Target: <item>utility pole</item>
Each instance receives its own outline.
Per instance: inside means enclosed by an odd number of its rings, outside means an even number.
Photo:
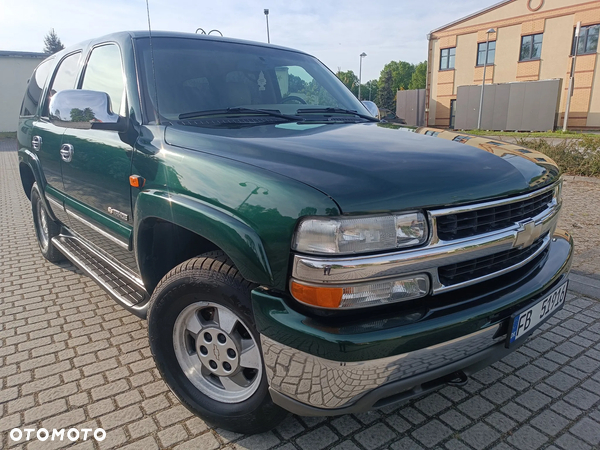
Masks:
[[[361,98],[361,94],[362,74],[362,59],[368,55],[364,52],[359,55],[360,56],[359,73],[359,78],[358,95],[358,99],[360,102]]]
[[[488,55],[489,49],[489,35],[495,32],[494,28],[490,28],[487,32],[485,59],[484,62],[483,78],[482,83],[480,101],[478,119],[477,129],[480,130],[481,128],[481,122],[483,102],[484,95],[485,81],[487,62]]]
[[[575,34],[575,41],[572,60],[568,90],[567,96],[567,100],[563,124],[563,132],[567,132],[567,125],[570,108],[571,98],[573,94],[574,84],[574,77],[576,65],[576,60],[578,52],[579,43],[580,35],[581,22],[578,22],[576,27]]]
[[[266,25],[267,33],[268,43],[270,43],[269,26],[268,16],[269,14],[269,9],[264,9],[264,13],[266,17]]]

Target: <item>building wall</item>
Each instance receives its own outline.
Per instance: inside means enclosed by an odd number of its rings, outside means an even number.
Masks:
[[[519,56],[521,40],[521,25],[514,25],[507,27],[499,28],[497,32],[497,38],[494,71],[493,83],[504,83],[516,81],[517,73],[517,67]]]
[[[43,57],[11,56],[0,56],[0,90],[1,94],[0,109],[0,132],[13,132],[17,130],[18,124],[18,118],[22,101],[29,78],[35,68],[43,59]]]
[[[449,113],[445,110],[450,99],[455,98],[459,86],[482,84],[483,68],[476,66],[477,44],[486,40],[486,31],[490,28],[497,30],[489,38],[496,41],[495,62],[486,69],[486,83],[502,83],[544,80],[549,79],[562,79],[562,91],[560,99],[558,120],[562,123],[567,99],[568,80],[571,63],[570,53],[574,27],[579,20],[583,26],[600,23],[600,0],[512,0],[478,15],[458,21],[453,24],[433,32],[430,36],[433,50],[429,55],[431,76],[428,124],[446,128],[449,124]],[[569,117],[569,128],[600,127],[600,71],[596,65],[597,54],[578,57],[575,78],[575,87]],[[543,33],[541,60],[519,62],[521,36]],[[451,77],[448,71],[439,72],[440,49],[448,47],[454,42],[456,46],[455,68]],[[453,97],[446,97],[449,85],[450,78]],[[445,81],[440,83],[440,72]]]

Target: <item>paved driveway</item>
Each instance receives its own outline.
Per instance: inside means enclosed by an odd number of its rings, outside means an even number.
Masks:
[[[15,443],[8,436],[12,428],[105,428],[108,437],[99,444],[93,441],[61,442],[78,448],[123,448],[148,450],[156,448],[199,449],[234,448],[265,449],[370,449],[381,448],[404,449],[438,448],[453,449],[588,449],[600,447],[600,301],[570,292],[566,307],[517,352],[476,375],[465,387],[445,387],[430,395],[397,408],[388,408],[375,412],[331,418],[307,418],[291,416],[273,432],[249,437],[210,428],[180,405],[161,380],[148,349],[145,322],[129,314],[113,302],[96,284],[68,263],[57,265],[46,262],[39,253],[32,225],[30,207],[20,185],[14,141],[0,140],[0,396],[0,448],[54,448],[58,442],[32,440]],[[597,280],[588,280],[587,286],[597,286]]]

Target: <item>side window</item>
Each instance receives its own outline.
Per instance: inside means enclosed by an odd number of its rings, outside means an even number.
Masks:
[[[123,103],[123,97],[125,85],[123,75],[120,50],[116,44],[110,44],[94,48],[89,59],[85,70],[81,89],[98,91],[107,93],[110,98],[113,113],[121,114],[121,106]]]
[[[68,89],[74,89],[77,75],[77,72],[80,53],[76,53],[67,57],[60,63],[48,92],[48,100],[56,93]],[[44,107],[44,111],[43,115],[47,117],[48,113],[49,101],[47,101]]]
[[[42,91],[51,69],[51,60],[46,60],[39,65],[34,71],[28,83],[21,109],[20,116],[31,116],[36,115]]]

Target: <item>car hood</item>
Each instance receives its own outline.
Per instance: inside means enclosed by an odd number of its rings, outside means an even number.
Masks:
[[[559,170],[553,161],[539,153],[497,141],[426,128],[410,129],[381,123],[333,124],[307,124],[285,123],[274,125],[264,125],[235,129],[220,129],[175,125],[168,126],[165,131],[165,139],[168,144],[217,155],[250,164],[302,182],[319,190],[334,199],[344,214],[384,212],[455,205],[521,194],[548,185],[558,178]]]

